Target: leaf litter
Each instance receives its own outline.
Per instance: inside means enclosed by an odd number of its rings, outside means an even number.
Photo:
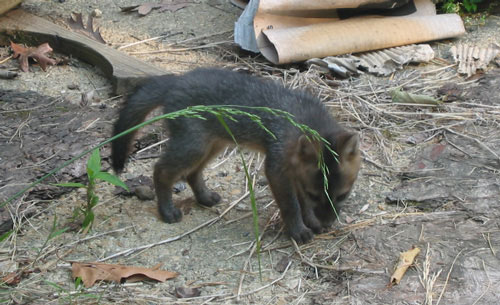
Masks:
[[[498,304],[494,289],[489,289],[488,278],[498,278],[498,215],[498,204],[490,206],[488,213],[476,213],[471,198],[456,198],[453,205],[442,199],[440,206],[453,211],[428,210],[420,216],[402,212],[415,211],[408,201],[400,200],[397,207],[386,205],[380,195],[388,188],[377,187],[407,178],[404,166],[412,163],[409,156],[422,154],[419,148],[438,142],[447,141],[470,154],[469,161],[481,161],[480,166],[470,172],[488,171],[484,158],[484,152],[479,146],[458,136],[450,137],[452,131],[474,137],[474,128],[493,131],[491,136],[478,138],[487,144],[496,137],[499,107],[497,86],[477,86],[480,95],[435,107],[394,104],[387,93],[390,88],[401,87],[408,92],[433,96],[434,88],[447,80],[452,81],[463,91],[471,88],[460,79],[450,77],[449,69],[421,75],[413,68],[395,74],[393,78],[370,83],[353,80],[348,82],[312,77],[300,84],[300,77],[308,72],[294,73],[292,68],[285,71],[284,82],[293,86],[302,84],[322,92],[322,96],[343,122],[361,131],[365,162],[358,186],[349,202],[356,213],[367,200],[371,205],[362,215],[358,216],[345,229],[359,225],[364,219],[373,220],[370,225],[352,231],[348,238],[337,246],[338,234],[327,241],[319,239],[301,250],[314,266],[295,264],[297,256],[282,237],[269,246],[270,256],[286,250],[294,262],[294,267],[283,281],[260,294],[251,295],[251,299],[242,299],[241,303],[302,303],[325,304],[346,302],[386,304],[388,299],[395,303],[424,303],[426,291],[418,284],[417,268],[409,268],[402,283],[394,289],[385,289],[390,276],[387,270],[393,267],[395,251],[402,252],[414,245],[430,244],[440,255],[439,260],[431,266],[431,272],[436,269],[451,270],[450,264],[460,251],[467,254],[459,257],[449,279],[443,275],[436,279],[436,287],[443,287],[444,294],[441,304]],[[236,266],[236,272],[250,272],[251,268],[240,271],[239,264],[226,260],[218,266],[209,256],[223,257],[236,251],[219,239],[239,237],[237,227],[230,227],[223,232],[224,226],[214,226],[218,231],[207,229],[189,239],[158,249],[152,248],[133,258],[150,266],[159,256],[175,264],[172,270],[182,270],[184,276],[197,280],[202,278],[213,281]],[[179,302],[168,294],[162,293],[165,289],[170,293],[175,282],[169,280],[168,284],[157,285],[159,292],[153,291],[149,285],[143,288],[122,286],[103,292],[103,302],[169,303]],[[150,217],[141,214],[142,207],[135,207],[119,221],[124,221],[127,217],[138,226],[122,238],[121,242],[157,238],[168,228],[168,236],[185,222],[168,227],[156,220],[147,222]],[[117,251],[117,239],[113,238],[106,244],[90,243],[78,251],[79,257],[103,255],[100,250]],[[229,302],[219,297],[212,297],[208,294],[235,293],[231,286],[215,290],[202,289],[205,300],[190,300],[193,304]],[[281,75],[279,69],[250,61],[254,72]],[[296,290],[284,290],[282,285],[295,273],[302,281]],[[385,207],[387,213],[395,209],[400,213],[391,217],[377,216],[373,209],[381,205]],[[425,180],[439,169],[427,166],[419,180]],[[417,145],[404,142],[409,135],[423,137]],[[189,260],[177,254],[182,249],[190,249]],[[487,74],[478,83],[498,80]],[[322,263],[338,270],[327,270],[316,267]],[[252,282],[248,280],[243,283],[243,291],[249,288]],[[218,240],[216,249],[210,248],[213,238]],[[54,298],[52,293],[44,293],[42,299]],[[459,187],[464,177],[452,182]],[[104,224],[122,224],[111,219]],[[63,270],[52,278],[60,280]],[[201,211],[195,210],[196,219],[200,219]],[[143,227],[147,227],[148,234],[140,234]],[[343,214],[352,215],[347,207]],[[417,257],[416,266],[421,262],[421,257]],[[245,222],[239,221],[237,226],[244,226]],[[18,236],[20,242],[28,236]],[[457,152],[450,148],[455,159]],[[70,279],[64,286],[71,286]],[[496,257],[488,252],[497,252]],[[252,239],[245,235],[247,241]]]
[[[86,288],[93,286],[98,280],[111,281],[119,284],[126,282],[136,282],[148,279],[162,282],[177,277],[179,273],[159,269],[160,266],[156,266],[152,268],[148,268],[132,266],[128,266],[115,264],[109,264],[92,262],[88,263],[72,262],[71,266],[73,278],[80,277],[82,280]]]
[[[93,19],[95,19],[89,14],[88,17],[86,27],[83,22],[82,14],[73,12],[67,21],[70,28],[77,32],[86,36],[101,43],[106,44],[106,42],[101,35],[99,27],[94,30]]]
[[[143,4],[124,7],[120,7],[122,12],[128,12],[137,11],[140,16],[145,16],[150,13],[153,9],[157,9],[159,13],[166,11],[175,12],[192,4],[194,2],[182,0],[164,0],[164,1],[157,3],[148,2]]]
[[[14,53],[13,58],[18,58],[19,64],[20,62],[20,67],[23,72],[29,72],[29,58],[33,59],[39,64],[43,71],[46,71],[47,65],[55,65],[57,62],[53,59],[48,57],[47,54],[53,51],[53,50],[48,43],[44,43],[36,47],[25,47],[21,45],[15,43],[11,41],[11,47]]]

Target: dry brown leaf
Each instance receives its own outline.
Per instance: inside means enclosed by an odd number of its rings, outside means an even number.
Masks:
[[[421,250],[419,248],[415,247],[405,252],[400,253],[400,255],[398,263],[395,271],[391,277],[389,285],[390,286],[399,284],[407,269],[413,264],[415,257],[419,254]]]
[[[5,275],[5,276],[0,279],[0,283],[4,283],[11,286],[17,285],[20,282],[21,278],[21,274],[16,272],[12,272]]]
[[[122,12],[126,12],[137,11],[139,15],[144,16],[150,13],[154,9],[158,9],[159,12],[167,11],[167,10],[171,12],[175,12],[191,4],[192,2],[184,0],[165,0],[159,3],[146,3],[138,5],[124,7],[120,7]]]
[[[89,14],[86,27],[83,23],[82,13],[73,13],[68,19],[68,25],[74,30],[88,37],[104,44],[106,44],[105,40],[101,37],[100,30],[98,27],[94,32],[93,17]]]
[[[49,65],[55,65],[56,61],[46,56],[45,54],[51,52],[52,50],[48,43],[44,43],[35,48],[36,47],[29,47],[27,48],[15,43],[11,41],[11,47],[14,53],[13,58],[19,58],[20,67],[22,71],[27,72],[29,71],[29,63],[28,61],[30,57],[37,61],[41,68],[45,71],[48,64]]]
[[[178,273],[164,270],[159,270],[157,265],[153,268],[149,268],[100,263],[84,263],[72,262],[72,272],[74,278],[80,277],[87,288],[93,286],[95,282],[99,280],[112,281],[117,283],[141,281],[146,279],[150,279],[162,282],[175,277],[179,274]]]

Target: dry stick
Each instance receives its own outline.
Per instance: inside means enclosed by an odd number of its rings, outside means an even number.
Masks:
[[[222,44],[228,43],[232,43],[234,41],[225,40],[227,41],[222,41],[210,43],[198,46],[192,47],[183,48],[171,49],[164,49],[152,51],[148,51],[130,52],[127,54],[133,55],[137,55],[156,54],[172,52],[181,52],[194,50],[213,47]]]
[[[28,115],[28,118],[19,125],[14,133],[11,137],[11,138],[6,142],[10,144],[14,138],[18,135],[21,141],[21,148],[23,145],[23,143],[21,135],[21,129],[26,126],[31,119],[31,111]]]
[[[427,71],[425,71],[421,72],[421,75],[431,74],[437,72],[441,72],[439,71],[445,70],[452,67],[456,66],[458,64],[449,64],[451,65],[444,66],[433,70]]]
[[[314,268],[316,277],[317,280],[318,278],[318,273],[316,265],[303,255],[298,245],[294,239],[292,238],[291,240],[292,244],[294,247],[296,252],[299,256],[302,262]]]
[[[447,128],[443,129],[445,130],[456,135],[461,136],[470,140],[472,140],[485,149],[492,154],[499,160],[500,160],[500,158],[493,150],[483,143],[477,139],[461,133],[459,133]]]
[[[12,58],[12,54],[11,56],[9,56],[2,60],[0,60],[0,64],[2,64],[6,62]]]
[[[245,270],[248,266],[251,258],[253,254],[257,248],[257,243],[254,241],[248,257],[244,264],[243,268],[242,269],[242,274],[240,278],[237,295],[237,300],[239,301],[240,300],[241,292],[242,287],[245,276]],[[264,235],[270,223],[271,223],[272,217],[270,217],[267,222],[262,232],[258,238],[258,240],[261,240],[263,235]]]
[[[190,38],[180,41],[173,43],[167,44],[167,46],[171,46],[181,44],[186,42],[193,41],[206,38],[223,34],[234,31],[232,29],[230,30],[226,30],[214,33],[207,34],[194,37]]]
[[[255,251],[256,249],[256,243],[254,242],[252,247],[251,248],[250,253],[247,259],[244,264],[242,271],[243,271],[241,276],[240,279],[237,292],[237,300],[239,301],[242,294],[241,293],[243,282],[243,281],[245,277],[245,271],[249,263],[251,257]]]
[[[485,234],[487,234],[487,241],[491,251],[494,257],[495,256],[496,258],[496,252],[494,248],[491,243],[490,237],[490,233],[489,232]]]
[[[83,127],[83,126],[75,131],[75,132],[79,133],[85,131],[86,131],[94,125],[101,119],[99,117],[97,118],[88,124],[87,126]]]
[[[426,292],[425,297],[425,304],[432,305],[433,291],[434,286],[437,279],[441,273],[442,269],[430,276],[430,246],[427,242],[427,249],[423,265],[422,276],[419,275],[419,278],[422,285]]]
[[[236,297],[238,301],[241,296],[245,296],[256,293],[257,292],[267,288],[273,285],[284,278],[288,270],[292,263],[292,261],[290,261],[284,271],[280,277],[265,285],[255,289],[248,292],[242,293],[244,294],[239,294],[236,296],[230,297],[232,298]]]
[[[41,108],[47,108],[52,105],[63,100],[62,98],[59,98],[47,104],[36,106],[31,108],[19,109],[14,110],[0,111],[0,114],[12,113],[29,111],[34,110]]]
[[[36,167],[37,167],[53,158],[58,155],[60,151],[57,151],[57,152],[50,156],[45,159],[42,160],[34,164],[22,167],[15,168],[18,170],[31,168]]]
[[[472,305],[474,305],[478,303],[479,301],[486,293],[490,288],[492,283],[491,279],[488,274],[486,270],[486,266],[485,265],[484,260],[482,260],[483,268],[488,279],[488,285],[484,291]]]
[[[169,139],[170,138],[166,138],[166,139],[159,141],[138,151],[135,153],[138,154],[148,150],[160,145],[168,141]]]
[[[463,248],[456,256],[454,259],[447,275],[445,283],[442,290],[436,303],[436,305],[438,305],[442,297],[447,286],[447,284],[449,280],[451,273],[455,263],[459,256],[464,250]]]
[[[352,267],[348,266],[335,266],[319,264],[313,262],[309,259],[303,255],[299,247],[293,238],[291,243],[294,247],[301,260],[301,262],[314,268],[315,270],[316,276],[318,276],[317,269],[324,269],[334,271],[347,272],[345,271],[373,274],[378,274],[385,273],[385,271],[372,270],[368,269],[356,269]]]
[[[280,281],[284,278],[292,263],[291,261],[290,261],[285,269],[281,275],[281,276],[267,284],[253,290],[240,294],[239,296],[245,296],[256,293],[269,287]],[[225,297],[227,297],[222,300],[228,300],[233,299],[238,297],[238,295],[232,295],[232,293],[220,293],[222,294],[218,294],[203,296],[201,296],[189,298],[183,298],[182,301],[191,301],[203,299],[212,299],[216,298]],[[149,295],[147,295],[147,297],[152,297]],[[177,300],[178,303],[181,300]],[[154,298],[157,299],[159,298]]]
[[[169,35],[160,35],[162,36],[158,36],[135,42],[127,44],[117,48],[117,50],[125,49],[126,48],[137,45],[151,41],[163,38]]]
[[[154,247],[160,245],[172,242],[180,239],[193,233],[206,226],[209,226],[217,222],[221,219],[235,206],[241,201],[249,195],[249,191],[230,204],[228,208],[221,213],[220,215],[205,222],[192,229],[185,232],[179,235],[172,237],[166,239],[158,242],[148,244],[134,248],[124,250],[106,257],[98,260],[98,262],[106,261],[107,260],[121,256],[128,256],[136,252]]]
[[[255,156],[255,152],[252,152],[246,162],[249,172],[251,172],[251,167]],[[249,181],[247,181],[247,178],[245,174],[244,180],[245,188],[245,192],[248,192],[248,185]],[[255,175],[253,175],[252,180],[252,185],[254,188],[255,184]]]
[[[235,148],[233,148],[231,152],[225,158],[225,152],[223,155],[224,159],[219,162],[209,168],[212,170],[218,167],[230,159],[230,158],[237,150],[236,146]]]
[[[130,228],[132,228],[135,226],[128,226],[121,228],[105,232],[86,237],[72,242],[64,245],[61,246],[63,247],[70,247],[76,244],[103,236],[119,232],[124,231]],[[52,252],[53,252],[58,249],[56,248],[46,253],[45,254],[44,256],[46,256]]]

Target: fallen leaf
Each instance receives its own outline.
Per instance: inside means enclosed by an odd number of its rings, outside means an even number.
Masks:
[[[391,95],[393,103],[414,104],[437,105],[439,105],[443,102],[430,96],[417,94],[413,94],[411,93],[405,92],[399,89],[394,89],[389,92]]]
[[[361,214],[363,213],[369,208],[369,204],[368,203],[366,204],[362,207],[358,213]]]
[[[347,215],[346,214],[345,222],[348,224],[353,223],[351,222],[355,222],[353,221],[356,220],[351,217]]]
[[[21,274],[16,272],[13,272],[9,273],[0,279],[0,282],[11,286],[16,285],[20,282],[21,278]]]
[[[74,30],[88,37],[104,44],[106,44],[105,40],[101,37],[100,30],[98,27],[94,32],[93,21],[93,17],[89,14],[86,27],[83,23],[82,14],[73,12],[71,16],[68,19],[68,25]]]
[[[420,249],[416,247],[404,252],[400,253],[400,255],[398,263],[396,267],[396,269],[390,279],[389,287],[390,286],[391,286],[399,284],[402,278],[407,270],[413,263],[416,256],[420,253]]]
[[[146,279],[150,279],[162,282],[175,277],[179,274],[178,273],[169,271],[161,270],[157,268],[147,268],[112,264],[96,263],[84,263],[72,262],[72,273],[74,278],[81,277],[86,288],[93,286],[95,282],[99,280],[110,281],[118,283],[122,283],[126,281],[132,282],[141,281]]]
[[[150,13],[154,9],[158,9],[159,12],[167,11],[167,10],[171,12],[175,12],[185,7],[189,6],[192,2],[184,0],[165,0],[158,3],[145,3],[143,4],[124,7],[120,7],[122,12],[128,12],[137,11],[139,15],[144,16]]]
[[[285,271],[290,261],[290,257],[288,255],[284,255],[276,264],[275,267],[274,267],[277,272],[282,273]]]
[[[200,296],[201,293],[199,289],[198,288],[180,287],[176,287],[175,289],[175,293],[176,297],[181,298],[188,298]]]
[[[44,43],[35,48],[36,47],[29,47],[27,48],[22,46],[11,41],[11,47],[14,52],[13,58],[18,58],[19,56],[20,67],[22,71],[27,72],[29,71],[29,64],[28,60],[30,57],[37,61],[41,68],[45,71],[48,64],[49,65],[55,65],[56,61],[46,56],[45,54],[51,52],[52,50],[48,43]]]

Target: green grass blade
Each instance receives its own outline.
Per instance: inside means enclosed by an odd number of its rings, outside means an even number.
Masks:
[[[99,152],[99,149],[94,149],[96,150],[93,150],[91,155],[87,163],[87,171],[89,178],[90,179],[94,178],[95,175],[99,172],[100,172],[101,166],[101,160]]]
[[[1,242],[7,239],[13,232],[13,230],[9,230],[11,231],[8,231],[4,233],[0,236],[0,242]]]
[[[94,176],[95,179],[99,179],[107,182],[119,187],[121,187],[128,191],[129,191],[129,189],[126,184],[122,181],[116,176],[106,172],[97,172]]]
[[[55,186],[66,187],[83,188],[87,188],[85,187],[87,186],[81,183],[76,183],[71,182],[67,183],[63,183],[51,184]]]
[[[239,149],[237,141],[221,114],[216,114],[217,118],[226,131],[231,137],[236,146],[237,146],[239,155],[244,168],[245,175],[247,179],[248,186],[250,194],[251,203],[253,219],[254,232],[256,243],[256,250],[258,262],[260,279],[262,280],[262,276],[261,257],[260,253],[261,247],[259,228],[258,219],[258,213],[256,204],[255,193],[253,187],[253,180],[250,175],[248,168],[244,159],[243,155]]]

